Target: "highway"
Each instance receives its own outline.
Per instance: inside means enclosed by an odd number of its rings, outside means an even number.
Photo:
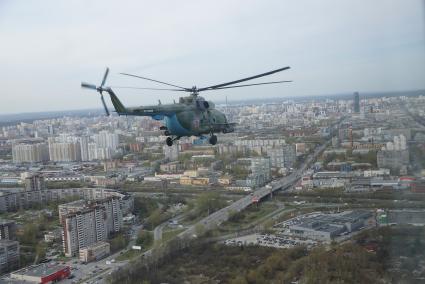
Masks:
[[[267,185],[256,190],[251,194],[244,197],[236,201],[230,205],[215,212],[204,218],[178,235],[181,238],[192,238],[196,237],[196,228],[201,224],[205,230],[211,229],[226,221],[229,217],[230,213],[241,211],[253,203],[253,198],[260,200],[269,195],[269,194],[278,190],[287,189],[295,183],[301,178],[302,174],[331,142],[329,140],[314,151],[301,166],[301,167],[288,176],[282,178],[271,182]]]

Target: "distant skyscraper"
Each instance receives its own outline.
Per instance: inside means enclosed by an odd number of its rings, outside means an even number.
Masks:
[[[360,93],[356,92],[354,94],[354,111],[355,113],[359,113],[360,111],[360,101],[359,94]]]
[[[55,135],[54,134],[54,129],[53,125],[48,125],[47,128],[47,133],[51,136]]]

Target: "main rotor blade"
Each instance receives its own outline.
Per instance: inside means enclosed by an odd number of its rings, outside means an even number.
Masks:
[[[236,86],[220,87],[212,89],[208,89],[204,91],[217,90],[233,88],[243,87],[252,86],[262,85],[275,84],[282,83],[293,82],[291,81],[277,81],[273,82],[268,82],[252,84],[238,85]]]
[[[179,88],[186,91],[190,92],[191,90],[191,89],[179,86],[164,82],[148,78],[131,74],[125,73],[119,73],[123,75],[124,75],[138,78],[154,82],[170,86]]]
[[[82,82],[81,85],[82,88],[94,89],[95,90],[97,89],[95,85],[84,82]]]
[[[172,89],[160,88],[156,88],[140,87],[124,86],[111,86],[111,88],[115,88],[128,89],[137,89],[152,90],[169,91],[178,91],[182,92],[187,90],[177,89]]]
[[[101,93],[101,100],[105,110],[107,116],[111,115],[110,114],[104,99],[103,95]]]
[[[289,69],[291,68],[288,66],[286,67],[285,67],[271,71],[253,76],[237,80],[229,82],[211,86],[207,87],[201,88],[197,90],[198,92],[207,90],[214,89],[221,87],[223,87],[234,84],[250,80],[266,76],[279,72]]]
[[[102,81],[101,86],[102,87],[103,87],[105,83],[109,72],[109,68],[107,67]]]

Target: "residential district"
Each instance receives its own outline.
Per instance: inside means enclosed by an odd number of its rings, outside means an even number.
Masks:
[[[102,283],[112,281],[114,274],[138,261],[149,263],[175,249],[171,244],[190,245],[191,240],[209,237],[226,246],[262,246],[283,249],[299,246],[311,248],[350,241],[360,233],[380,226],[425,225],[425,95],[387,95],[365,96],[356,92],[348,98],[322,98],[243,103],[219,106],[232,122],[238,122],[236,133],[218,135],[218,145],[210,145],[206,139],[193,137],[181,139],[171,147],[166,145],[161,122],[145,118],[91,115],[81,117],[69,116],[22,122],[4,123],[0,131],[0,283]],[[417,279],[425,278],[425,263],[415,271]],[[364,248],[373,253],[374,247],[366,243]]]

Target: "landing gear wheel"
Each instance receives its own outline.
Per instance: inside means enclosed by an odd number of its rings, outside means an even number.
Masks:
[[[212,135],[209,140],[210,144],[212,145],[216,145],[217,141],[217,136],[216,135]]]
[[[166,143],[168,146],[172,146],[173,145],[173,141],[171,137],[167,137],[166,142]]]

